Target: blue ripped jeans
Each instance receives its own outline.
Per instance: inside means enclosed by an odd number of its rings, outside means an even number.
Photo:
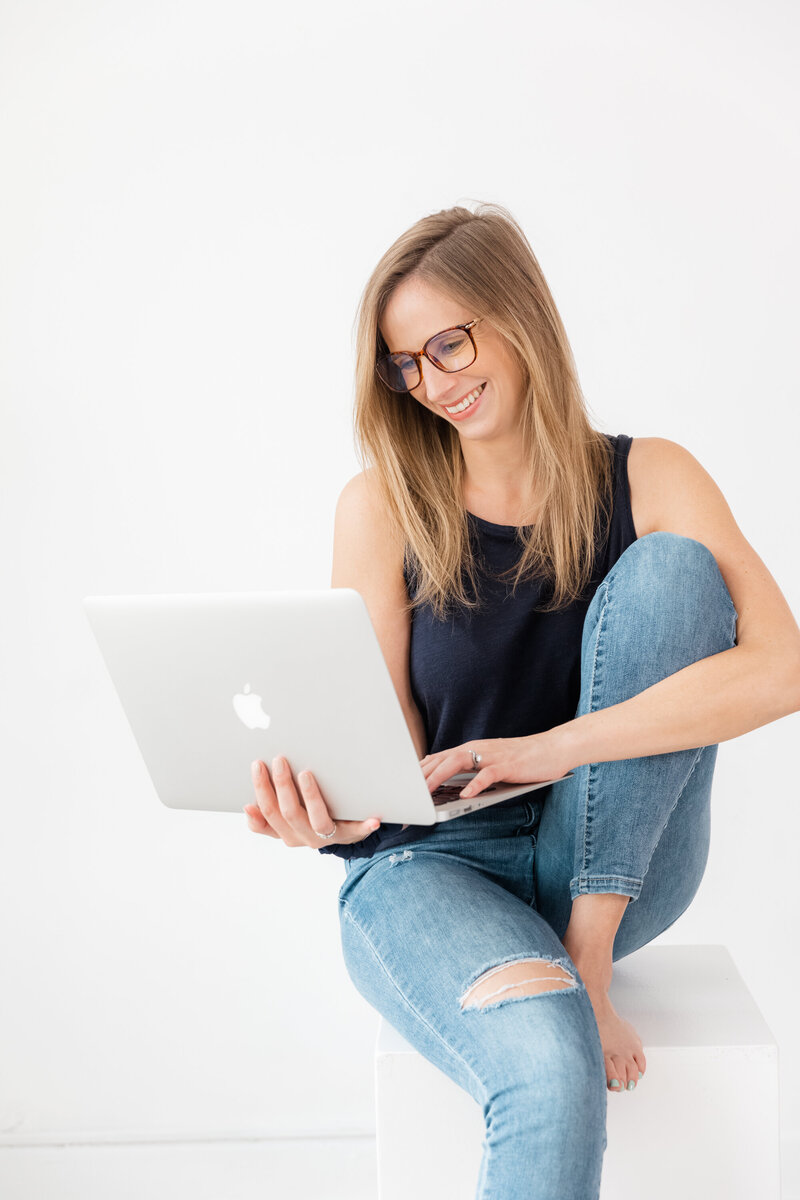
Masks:
[[[564,782],[436,826],[427,837],[372,857],[348,859],[338,901],[345,965],[356,988],[419,1052],[469,1092],[482,1108],[486,1131],[476,1198],[484,1200],[597,1200],[606,1141],[607,1075],[593,1010],[580,976],[561,943],[574,897],[590,891],[630,895],[613,947],[615,961],[638,949],[674,923],[693,899],[705,869],[710,839],[710,795],[717,745],[659,755],[582,765]],[[713,555],[698,541],[659,531],[637,540],[622,554],[598,588],[585,617],[582,640],[579,715],[621,702],[695,661],[733,647],[737,614]],[[569,980],[557,988],[469,1004],[465,996],[471,985],[492,969],[520,959],[545,959],[562,967]]]

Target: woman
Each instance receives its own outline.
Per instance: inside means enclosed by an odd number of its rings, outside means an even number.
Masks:
[[[479,768],[465,794],[476,795],[493,782],[559,782],[448,822],[419,827],[332,820],[313,777],[278,760],[253,772],[257,804],[246,807],[251,830],[344,857],[346,877],[339,894],[343,950],[355,986],[403,1035],[482,1104],[487,1130],[477,1196],[589,1200],[599,1193],[607,1091],[632,1090],[647,1070],[639,1034],[608,1002],[613,963],[653,939],[680,916],[698,890],[709,848],[709,798],[718,744],[800,708],[800,630],[773,577],[740,532],[718,487],[689,451],[668,439],[602,435],[589,423],[566,333],[536,258],[516,221],[500,206],[481,205],[474,213],[460,206],[419,220],[380,260],[362,296],[357,347],[356,431],[368,468],[346,484],[337,505],[332,585],[358,589],[367,605],[431,791],[457,772]]]

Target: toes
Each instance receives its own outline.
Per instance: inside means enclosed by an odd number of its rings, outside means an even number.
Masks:
[[[609,1090],[617,1092],[621,1092],[625,1089],[627,1082],[627,1075],[625,1071],[623,1062],[607,1055],[605,1058],[605,1062],[607,1077],[607,1085]]]
[[[605,1062],[607,1077],[607,1085],[610,1090],[615,1092],[634,1091],[637,1087],[640,1076],[638,1065],[633,1058],[629,1059],[619,1056],[605,1055]]]

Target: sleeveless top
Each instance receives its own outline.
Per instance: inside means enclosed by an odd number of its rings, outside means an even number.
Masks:
[[[625,549],[636,540],[626,466],[631,437],[605,435],[613,448],[612,513],[605,538],[606,517],[601,513],[595,536],[596,553],[592,578],[579,598],[559,611],[546,613],[533,611],[552,597],[552,584],[541,577],[521,582],[512,598],[513,576],[505,582],[491,577],[516,565],[521,548],[516,527],[491,523],[468,512],[468,522],[477,560],[476,574],[482,606],[471,612],[460,607],[442,621],[435,618],[427,605],[412,610],[409,666],[412,696],[420,711],[427,736],[428,754],[475,740],[536,734],[574,719],[580,697],[580,655],[584,618],[598,586]],[[386,823],[357,843],[318,848],[320,853],[331,853],[343,858],[370,857],[379,851],[423,838],[438,826]],[[413,576],[406,561],[404,572],[409,597],[415,595]],[[499,804],[519,803],[525,796],[521,794]],[[488,576],[481,568],[481,559],[489,568]],[[492,805],[471,815],[491,811]]]

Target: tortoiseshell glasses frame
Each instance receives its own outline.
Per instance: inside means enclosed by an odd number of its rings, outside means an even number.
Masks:
[[[398,352],[379,356],[375,365],[376,372],[381,380],[392,390],[399,393],[413,391],[422,381],[422,373],[421,360],[423,356],[439,369],[448,373],[455,373],[473,364],[477,357],[477,347],[471,330],[484,318],[476,318],[469,322],[451,327],[430,337],[419,352]],[[472,347],[472,355],[468,361],[462,362],[456,367],[447,367],[437,356],[430,346],[438,339],[457,330],[466,332]],[[402,374],[404,364],[403,360],[413,360],[419,378],[413,385],[398,387],[390,381],[393,369]]]

